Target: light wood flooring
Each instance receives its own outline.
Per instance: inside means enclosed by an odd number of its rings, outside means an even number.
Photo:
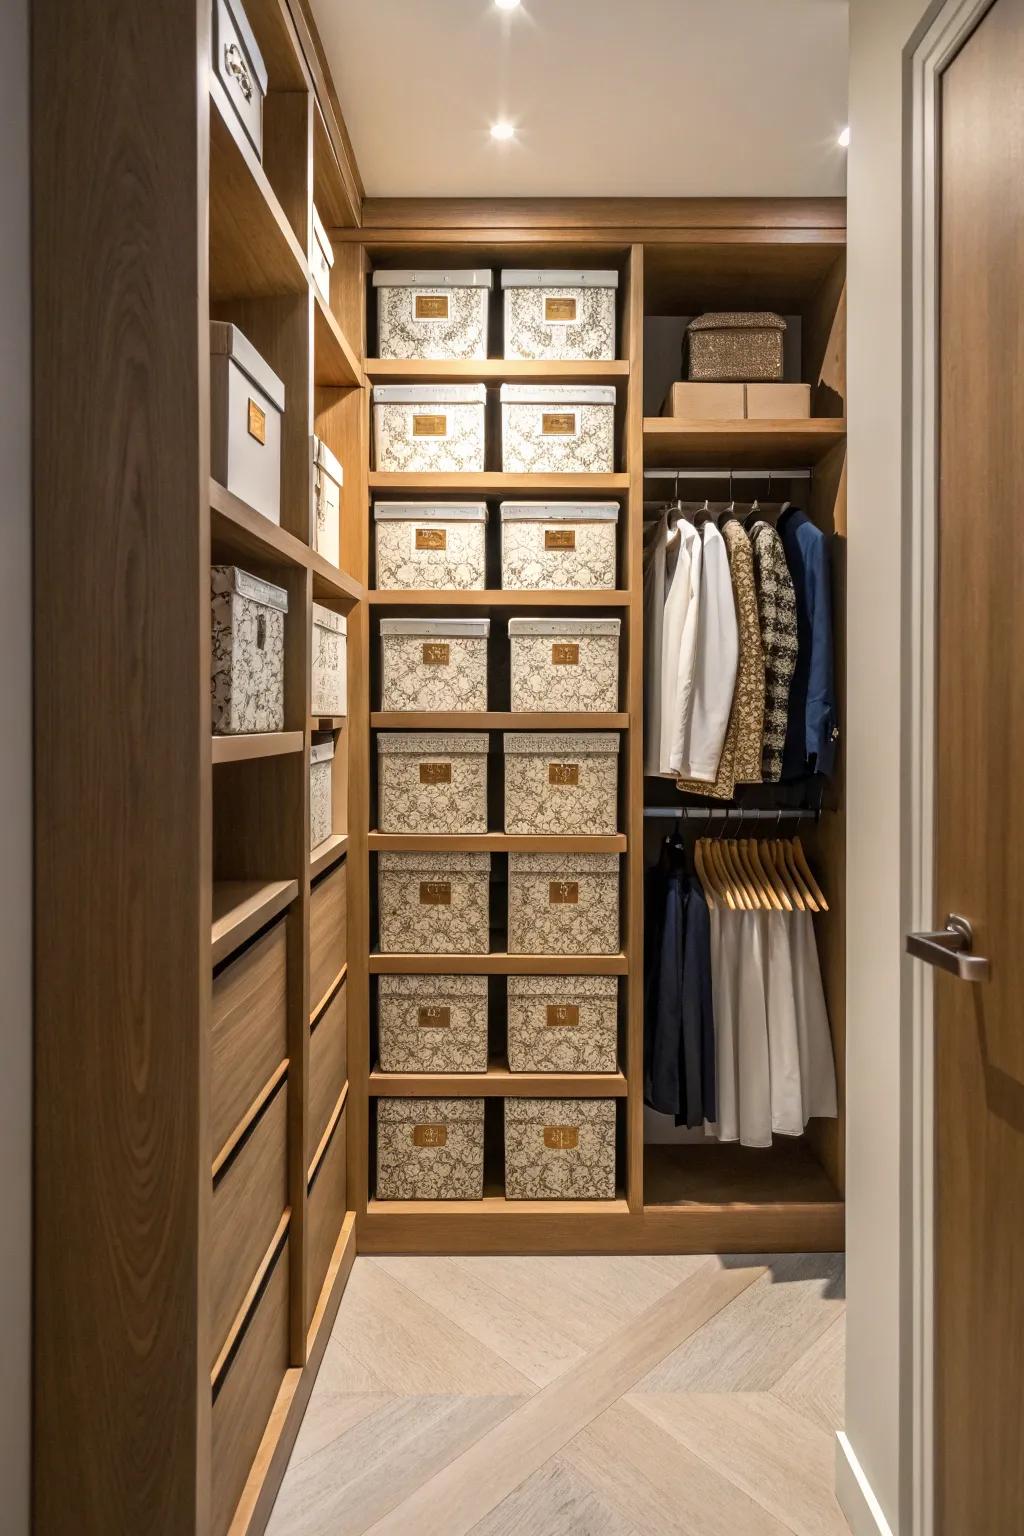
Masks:
[[[721,1257],[410,1257],[357,1259],[269,1527],[269,1536],[696,1536],[849,1536],[833,1494],[834,1432],[841,1424],[844,1365],[843,1261],[837,1254]]]

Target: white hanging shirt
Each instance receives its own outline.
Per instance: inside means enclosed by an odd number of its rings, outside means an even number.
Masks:
[[[739,632],[726,545],[714,521],[704,524],[699,596],[696,606],[695,656],[682,714],[677,714],[680,727],[670,755],[670,768],[682,778],[714,783],[717,774],[733,702],[739,654]]]
[[[697,651],[703,550],[700,533],[691,522],[681,518],[677,521],[675,536],[679,542],[678,553],[665,604],[662,641],[661,740],[658,771],[663,774],[676,774],[682,760],[694,699],[695,664]]]
[[[644,678],[644,768],[647,775],[658,775],[660,770],[662,711],[663,634],[666,597],[668,518],[665,514],[659,521],[654,532],[645,538],[644,557],[644,633],[645,655]]]

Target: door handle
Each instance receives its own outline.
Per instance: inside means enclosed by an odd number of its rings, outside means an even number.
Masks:
[[[969,982],[977,982],[989,980],[991,972],[990,960],[972,953],[973,930],[969,921],[961,916],[949,914],[944,929],[930,932],[913,933],[906,935],[906,952],[913,957],[924,961]]]

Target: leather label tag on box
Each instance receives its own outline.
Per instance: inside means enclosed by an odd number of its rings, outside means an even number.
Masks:
[[[451,1027],[451,1010],[449,1006],[435,1005],[427,1005],[418,1008],[418,1026],[426,1028],[436,1028]]]
[[[441,1124],[425,1124],[413,1127],[412,1132],[412,1144],[417,1147],[435,1148],[444,1147],[447,1141],[447,1127]]]
[[[448,666],[450,658],[450,648],[448,643],[440,642],[427,642],[422,645],[422,661],[424,665],[440,666],[438,665]]]
[[[560,881],[556,880],[549,882],[549,905],[571,905],[578,904],[579,898],[579,883],[574,881]]]
[[[575,412],[550,412],[544,411],[541,418],[541,431],[543,436],[552,436],[567,437],[576,435],[576,417]]]
[[[549,763],[549,785],[571,786],[575,787],[579,785],[579,779],[580,769],[578,764],[566,763]]]
[[[544,546],[546,550],[576,550],[576,529],[550,528],[544,530]]]
[[[579,1005],[555,1005],[549,1004],[546,1008],[546,1027],[577,1027],[579,1023]]]
[[[445,762],[424,762],[419,764],[419,780],[422,785],[439,784],[450,784],[452,780],[452,764]]]
[[[565,642],[557,643],[552,644],[551,660],[554,665],[579,665],[579,647],[578,643]]]
[[[412,437],[444,437],[447,433],[447,419],[445,414],[414,414],[412,418]]]
[[[266,441],[266,414],[254,399],[248,398],[248,433],[263,446]]]
[[[575,297],[561,296],[545,296],[544,305],[544,316],[546,322],[565,323],[575,322],[577,318],[577,301]]]
[[[415,297],[415,307],[414,311],[416,320],[433,319],[442,319],[447,320],[449,316],[449,294],[436,295],[418,294]]]
[[[569,1126],[545,1126],[544,1131],[544,1144],[546,1148],[557,1150],[572,1150],[577,1149],[579,1140],[579,1131],[577,1127]]]
[[[447,544],[447,530],[442,528],[415,528],[415,549],[420,550],[446,550]]]
[[[421,905],[442,905],[447,906],[451,904],[451,881],[421,881],[419,888],[419,899]]]

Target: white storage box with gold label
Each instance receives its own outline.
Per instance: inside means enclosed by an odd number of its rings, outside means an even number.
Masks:
[[[502,468],[505,473],[611,473],[614,469],[614,438],[615,386],[503,384],[500,390],[502,433]]]
[[[488,735],[482,732],[458,733],[380,732],[377,737],[378,759],[378,829],[384,833],[456,835],[483,834],[487,829],[487,783]]]
[[[511,590],[557,589],[562,590],[614,589],[616,582],[616,541],[619,507],[617,502],[581,503],[505,502],[500,504],[502,564],[502,587]]]
[[[620,619],[561,620],[513,618],[508,624],[511,658],[511,711],[554,712],[617,712],[619,701],[619,643],[621,623]]]
[[[618,1002],[618,982],[616,976],[509,976],[507,984],[507,1019],[508,1065],[513,1072],[613,1072],[617,1070]]]
[[[310,268],[314,283],[326,307],[330,308],[330,290],[331,272],[335,260],[333,246],[314,203],[312,209],[312,238],[310,254]]]
[[[325,739],[313,739],[310,752],[310,850],[315,849],[333,834],[332,778],[334,749],[333,738],[329,736]]]
[[[541,270],[503,269],[501,279],[504,296],[505,359],[552,360],[613,360],[616,354],[616,293],[619,274],[615,271]]]
[[[319,716],[344,716],[347,712],[347,619],[320,604],[312,603],[312,681],[311,700],[312,714]]]
[[[571,855],[510,853],[508,859],[508,953],[515,954],[601,955],[618,953],[620,946],[619,903],[619,857],[615,854],[575,854]]]
[[[484,711],[487,707],[487,654],[490,619],[383,619],[380,625],[383,711],[435,712]]]
[[[215,0],[213,8],[213,31],[212,38],[214,71],[223,87],[229,103],[239,120],[258,157],[262,159],[263,135],[263,107],[268,87],[268,76],[266,67],[251,27],[240,0]]]
[[[508,1199],[558,1200],[609,1199],[615,1198],[616,1138],[616,1109],[614,1099],[543,1099],[521,1098],[505,1100],[505,1192]]]
[[[488,982],[485,976],[435,975],[384,975],[379,978],[378,999],[379,1066],[382,1072],[466,1073],[485,1072],[488,1066]]]
[[[281,420],[285,407],[285,386],[237,326],[215,321],[210,324],[211,373],[211,477],[272,522],[280,524],[281,466]]]
[[[373,395],[375,462],[378,471],[416,473],[484,472],[485,465],[485,384],[467,384],[374,386]]]
[[[441,590],[482,590],[485,586],[485,536],[488,509],[485,502],[433,503],[374,502],[377,589]]]
[[[511,733],[504,734],[505,832],[510,835],[609,835],[617,832],[617,802],[619,735],[606,732],[582,732],[569,734]]]
[[[486,359],[488,352],[488,325],[489,297],[493,282],[491,271],[475,269],[442,270],[379,270],[374,272],[378,319],[378,356],[383,359],[426,360]]]
[[[378,1200],[480,1200],[483,1195],[484,1131],[484,1100],[479,1098],[394,1098],[377,1100],[377,1179],[376,1196]]]
[[[380,947],[382,953],[445,954],[483,954],[489,951],[489,911],[490,853],[455,853],[391,852],[378,855]]]
[[[242,734],[281,731],[284,724],[284,625],[288,604],[287,591],[230,565],[211,567],[212,631],[211,662],[212,727],[214,734]]]
[[[339,460],[315,434],[312,440],[312,481],[314,546],[317,552],[335,566],[340,566],[341,495],[343,482],[343,470]]]

